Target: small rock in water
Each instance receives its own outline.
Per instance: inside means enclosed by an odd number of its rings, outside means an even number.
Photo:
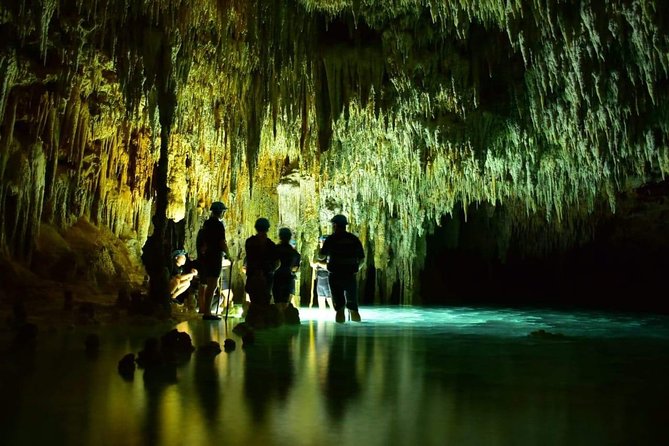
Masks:
[[[228,339],[230,338],[224,340],[224,348],[226,352],[234,351],[236,348],[236,342],[232,339]]]

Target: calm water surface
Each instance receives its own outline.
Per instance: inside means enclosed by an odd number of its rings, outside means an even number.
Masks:
[[[177,328],[190,334],[196,347],[212,339],[221,343],[228,337],[237,341],[237,350],[210,358],[194,353],[188,362],[177,368],[176,382],[148,380],[139,369],[131,382],[120,378],[116,364],[124,354],[141,351],[145,337],[162,335],[171,327],[107,328],[100,332],[101,350],[96,359],[84,355],[84,337],[95,330],[40,333],[35,354],[16,355],[2,345],[0,435],[1,445],[366,445],[646,445],[669,444],[666,425],[669,420],[669,318],[661,316],[527,310],[465,308],[432,309],[376,307],[362,309],[363,324],[335,325],[333,314],[302,308],[300,327],[284,327],[259,332],[254,345],[241,349],[242,340],[231,330],[240,320],[217,323],[194,321],[182,323]],[[528,335],[537,329],[566,336],[541,338]]]

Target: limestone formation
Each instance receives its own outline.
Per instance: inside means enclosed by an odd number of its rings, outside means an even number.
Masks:
[[[155,295],[164,292],[162,272],[172,247],[193,251],[195,235],[214,199],[227,203],[226,225],[234,261],[233,282],[240,284],[243,243],[258,215],[294,230],[299,252],[312,252],[332,213],[347,213],[367,252],[367,268],[374,268],[378,302],[385,298],[377,291],[399,285],[402,303],[412,303],[415,282],[425,257],[425,240],[444,216],[473,205],[490,206],[499,217],[501,248],[508,233],[545,234],[527,242],[528,250],[574,242],[588,236],[592,222],[615,211],[618,193],[661,178],[669,171],[668,115],[669,38],[666,3],[648,0],[594,0],[589,2],[372,0],[214,1],[27,0],[0,4],[0,242],[2,254],[29,266],[38,251],[38,261],[57,264],[38,244],[45,224],[61,235],[83,221],[114,235],[127,250],[126,260],[114,255],[122,250],[99,244],[90,254],[85,280],[100,283],[125,273],[118,286],[140,285],[142,246],[157,263],[149,284]],[[310,277],[305,264],[303,282]],[[150,234],[156,241],[145,246]]]

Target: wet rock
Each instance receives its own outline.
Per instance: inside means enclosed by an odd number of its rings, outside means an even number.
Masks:
[[[238,334],[236,335],[242,336],[247,333],[253,330],[248,323],[244,322],[242,322],[238,324],[233,328],[233,333]]]
[[[118,363],[118,373],[125,379],[129,381],[134,378],[134,373],[136,368],[135,361],[135,356],[133,353],[129,353],[122,358]]]
[[[163,357],[167,362],[178,363],[183,362],[189,358],[191,354],[195,349],[192,344],[190,336],[184,332],[180,332],[176,329],[173,329],[161,338],[161,349]]]
[[[267,327],[266,316],[268,312],[269,306],[263,306],[256,304],[252,303],[249,307],[245,321],[247,325],[256,329],[263,329]]]
[[[209,341],[209,342],[199,347],[197,351],[199,354],[207,356],[216,356],[221,352],[221,348],[219,343],[215,341]]]
[[[289,304],[284,311],[284,315],[285,323],[291,325],[299,325],[301,322],[298,309],[291,304]]]
[[[224,349],[226,352],[230,352],[235,350],[236,348],[236,343],[233,339],[227,338],[229,339],[225,339],[224,344]]]
[[[547,332],[546,330],[542,329],[538,330],[537,330],[530,333],[530,337],[542,339],[563,339],[567,337],[564,334]]]

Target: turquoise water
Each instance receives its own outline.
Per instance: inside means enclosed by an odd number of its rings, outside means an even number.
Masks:
[[[177,328],[190,334],[195,346],[232,337],[237,343],[237,350],[210,358],[196,354],[177,369],[175,381],[147,379],[139,369],[130,382],[117,374],[117,361],[128,352],[138,353],[146,337],[163,335],[170,327],[120,327],[41,333],[34,354],[8,352],[7,345],[2,345],[0,445],[64,444],[69,445],[194,445],[202,444],[287,445],[552,445],[669,444],[665,423],[669,420],[669,318],[661,316],[528,309],[377,307],[361,309],[363,323],[335,325],[333,313],[301,308],[302,325],[259,331],[254,345],[245,347],[232,329],[240,320],[229,320],[227,325],[196,320],[180,324]],[[83,347],[86,334],[99,333],[102,347],[97,357],[87,357]],[[550,335],[529,336],[540,329]]]

